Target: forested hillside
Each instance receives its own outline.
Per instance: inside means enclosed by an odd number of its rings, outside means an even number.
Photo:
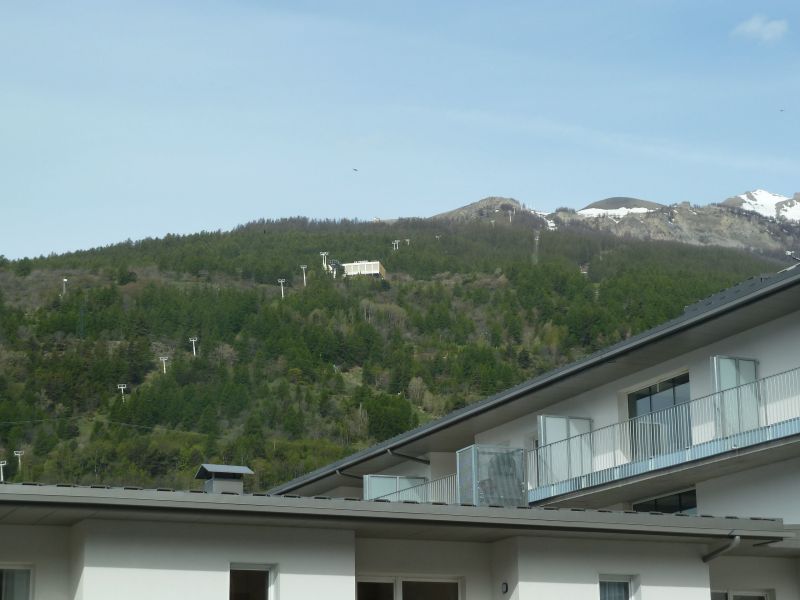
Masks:
[[[0,258],[0,459],[7,459],[6,477],[14,480],[186,487],[200,462],[246,463],[257,472],[253,487],[263,489],[572,360],[679,314],[685,305],[753,274],[778,270],[779,266],[737,251],[622,239],[599,233],[543,232],[536,249],[533,218],[498,224],[408,220],[391,223],[315,222],[302,219],[254,222],[233,231],[151,239],[63,255],[11,261]],[[321,270],[320,251],[341,261],[381,259],[389,274],[386,280],[333,277]],[[281,300],[278,278],[287,279],[286,298]],[[308,264],[308,285],[304,287],[300,264]],[[21,474],[12,451],[23,450]],[[199,339],[194,357],[189,337]],[[159,357],[168,357],[165,374]]]

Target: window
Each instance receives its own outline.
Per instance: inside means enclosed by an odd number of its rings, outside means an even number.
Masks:
[[[711,600],[769,600],[774,597],[771,592],[765,591],[711,591]]]
[[[458,600],[458,582],[429,581],[402,581],[402,600]]]
[[[629,417],[633,418],[658,411],[688,402],[690,399],[689,374],[685,373],[676,377],[665,380],[628,394]]]
[[[394,582],[368,581],[359,581],[357,584],[357,600],[394,600]]]
[[[30,600],[31,572],[27,569],[0,569],[0,600]]]
[[[263,566],[245,565],[232,565],[230,571],[229,600],[267,600],[269,587],[269,572],[267,568]]]
[[[630,432],[632,460],[640,460],[685,449],[691,445],[691,417],[688,403],[690,399],[689,374],[686,373],[643,388],[628,394],[629,415],[632,420]]]
[[[631,577],[613,577],[603,576],[599,584],[600,596],[600,600],[631,600]]]
[[[670,514],[681,512],[679,513],[695,514],[697,509],[696,490],[687,490],[681,492],[642,501],[633,504],[632,509],[638,512],[661,512]]]
[[[357,581],[357,600],[459,600],[459,582],[450,580],[429,580],[408,578],[376,578],[374,579],[365,579]]]
[[[423,477],[419,477],[388,475],[365,475],[363,481],[364,499],[369,500],[382,497],[403,490],[424,484],[427,480]]]

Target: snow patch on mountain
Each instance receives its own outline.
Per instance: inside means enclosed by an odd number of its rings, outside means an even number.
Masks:
[[[787,219],[800,222],[800,193],[794,195],[794,197],[783,202],[778,207],[778,211],[779,215],[784,217]]]
[[[531,213],[539,217],[545,221],[547,225],[548,230],[554,231],[558,229],[556,222],[550,218],[548,213],[537,211],[534,209],[530,209]]]
[[[616,196],[597,201],[576,212],[579,216],[589,218],[605,217],[614,220],[622,219],[630,215],[640,215],[665,208],[662,204],[638,198],[623,196]]]
[[[580,210],[577,214],[586,217],[594,218],[595,217],[602,217],[621,218],[631,214],[641,214],[651,212],[653,209],[642,207],[622,207],[613,209],[591,208],[587,208]]]
[[[778,205],[791,199],[781,195],[772,193],[762,189],[757,189],[737,196],[732,200],[740,200],[739,207],[765,216],[775,218],[779,216]]]

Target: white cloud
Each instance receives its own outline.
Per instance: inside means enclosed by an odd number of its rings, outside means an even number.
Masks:
[[[761,15],[754,15],[754,16],[738,25],[733,29],[732,34],[736,36],[756,40],[765,43],[775,42],[781,39],[788,31],[788,22],[785,20],[771,20]]]

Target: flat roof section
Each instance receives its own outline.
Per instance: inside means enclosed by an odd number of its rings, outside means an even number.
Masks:
[[[418,539],[448,539],[479,541],[494,541],[514,535],[620,538],[706,543],[738,535],[754,549],[766,543],[795,540],[795,531],[786,529],[781,519],[757,519],[639,513],[624,511],[535,508],[505,508],[377,502],[357,500],[240,494],[212,494],[197,492],[88,487],[44,486],[28,484],[1,484],[0,489],[0,525],[26,525],[69,526],[87,519],[209,524],[237,524],[345,529],[355,531],[357,536]]]

